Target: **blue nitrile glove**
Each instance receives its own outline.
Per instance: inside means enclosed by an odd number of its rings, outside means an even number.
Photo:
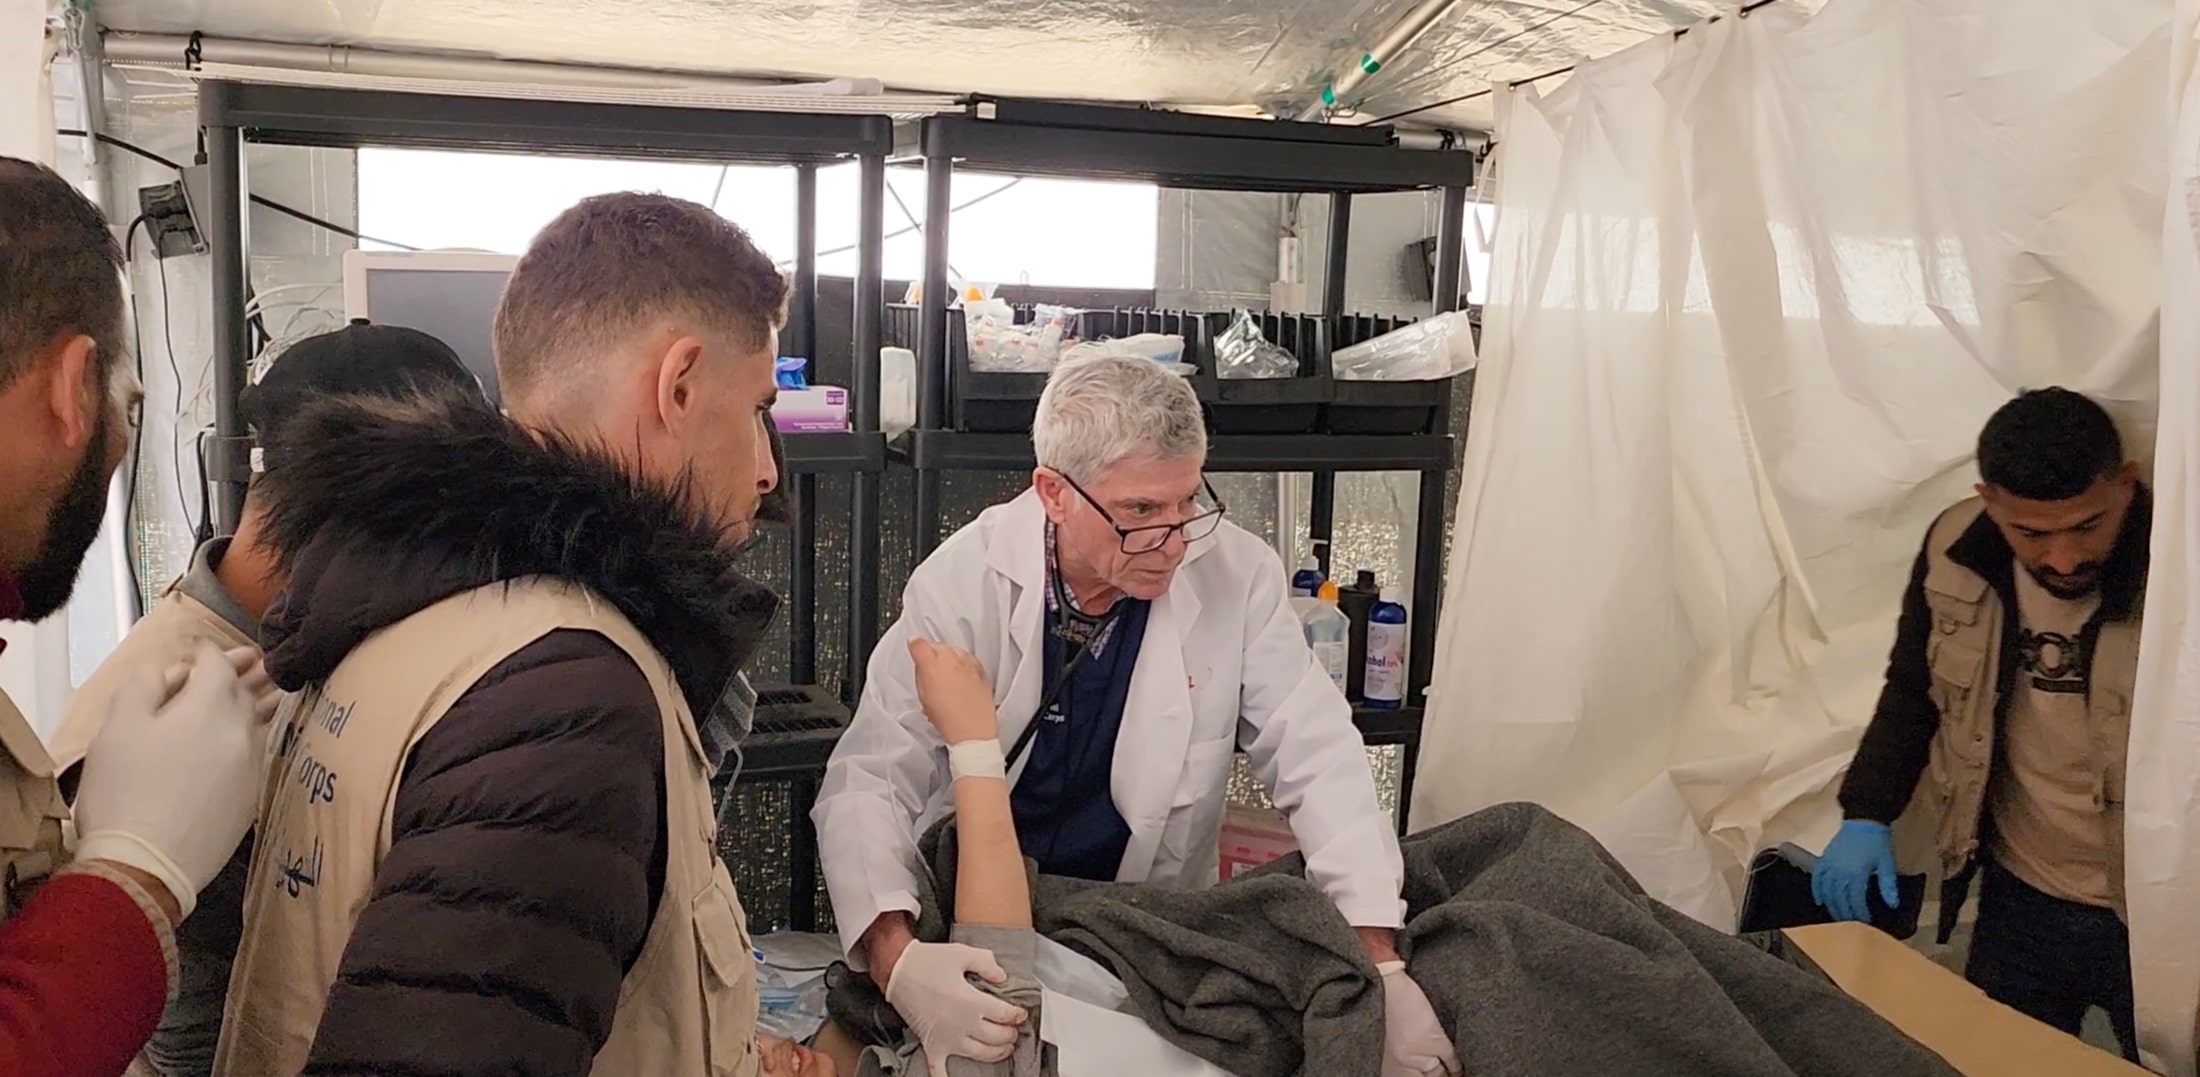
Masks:
[[[1891,832],[1888,824],[1854,819],[1845,821],[1818,860],[1812,875],[1813,899],[1838,920],[1869,922],[1868,888],[1874,872],[1878,875],[1881,897],[1889,908],[1900,907]]]

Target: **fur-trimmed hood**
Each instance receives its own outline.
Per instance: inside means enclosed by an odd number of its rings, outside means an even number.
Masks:
[[[324,679],[366,636],[450,595],[501,581],[545,574],[579,582],[613,604],[665,655],[697,716],[706,714],[759,645],[779,600],[769,590],[736,571],[731,545],[702,517],[685,488],[667,489],[636,478],[600,447],[532,436],[477,397],[440,393],[404,400],[357,396],[316,400],[283,425],[283,444],[267,446],[271,464],[252,489],[265,518],[264,541],[290,575],[290,585],[268,613],[262,629],[270,675],[287,691]]]

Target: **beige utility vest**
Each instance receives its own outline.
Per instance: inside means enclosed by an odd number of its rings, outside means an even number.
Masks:
[[[34,886],[58,869],[67,859],[62,823],[70,815],[55,778],[57,772],[49,753],[32,726],[5,695],[0,692],[0,919],[4,919],[27,898]]]
[[[145,670],[190,662],[200,642],[209,642],[224,650],[250,646],[257,649],[256,641],[194,597],[173,585],[128,631],[112,653],[75,692],[49,745],[56,767],[64,771],[82,761],[104,725],[114,695],[128,679]]]
[[[389,847],[395,794],[411,750],[483,675],[545,634],[565,628],[599,632],[631,656],[653,687],[664,724],[667,846],[663,894],[638,958],[623,982],[610,1036],[591,1072],[608,1077],[752,1077],[760,1067],[752,1045],[758,998],[746,924],[730,876],[716,855],[709,767],[691,711],[662,655],[610,604],[571,583],[534,576],[453,596],[373,635],[346,657],[326,682],[301,694],[271,768],[244,909],[244,940],[234,966],[215,1073],[229,1077],[269,1077],[299,1073],[308,1057],[343,951]]]
[[[1996,763],[2001,642],[2005,618],[2013,615],[1985,578],[1949,558],[1949,550],[1983,512],[1983,503],[1974,498],[1955,507],[1938,522],[1929,535],[1924,593],[1934,623],[1926,646],[1932,699],[1940,715],[1940,727],[1931,743],[1928,765],[1904,814],[1894,825],[1898,867],[1903,872],[1936,871],[1945,879],[1961,872],[1975,858],[1988,783]],[[2124,788],[2130,712],[2136,677],[2140,614],[2137,604],[2124,620],[2102,621],[2091,653],[2087,710],[2096,780],[2095,804],[2106,816],[2111,887],[2120,916],[2123,909]]]

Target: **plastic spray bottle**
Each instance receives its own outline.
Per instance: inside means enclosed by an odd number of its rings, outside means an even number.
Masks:
[[[1290,596],[1294,598],[1311,598],[1324,580],[1316,558],[1310,555],[1303,560],[1291,579],[1290,586]]]
[[[1402,707],[1406,686],[1405,662],[1408,643],[1408,613],[1396,586],[1382,588],[1379,601],[1371,608],[1368,621],[1364,683],[1365,706],[1378,709],[1395,709]]]
[[[1337,685],[1341,692],[1344,688],[1347,670],[1349,622],[1337,606],[1337,588],[1333,582],[1323,581],[1318,588],[1314,599],[1294,602],[1298,609],[1302,630],[1317,663]]]
[[[1309,555],[1302,560],[1298,569],[1291,578],[1290,595],[1295,598],[1312,598],[1325,577],[1320,568],[1319,556],[1326,544],[1320,540],[1313,540]]]

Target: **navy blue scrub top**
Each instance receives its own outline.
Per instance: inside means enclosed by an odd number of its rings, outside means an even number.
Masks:
[[[1098,881],[1114,881],[1131,832],[1112,801],[1112,765],[1133,672],[1148,620],[1149,602],[1125,598],[1114,609],[1115,624],[1100,652],[1077,661],[1053,706],[1039,717],[1023,769],[1011,792],[1013,818],[1021,847],[1042,873]],[[1045,633],[1044,668],[1057,676],[1075,655],[1078,644],[1065,640],[1052,624]],[[1089,639],[1105,619],[1088,617],[1070,607],[1064,628],[1077,639]]]

